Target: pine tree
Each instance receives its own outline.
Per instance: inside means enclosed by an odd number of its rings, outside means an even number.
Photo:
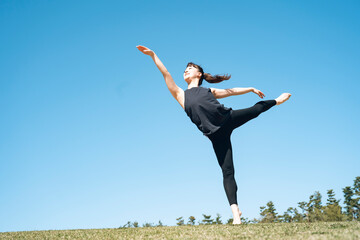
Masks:
[[[121,228],[130,228],[132,226],[131,221],[128,221],[125,225],[118,227]]]
[[[298,212],[297,208],[294,209],[293,222],[303,222],[304,220],[304,215]]]
[[[353,189],[349,186],[345,186],[347,187],[343,188],[344,198],[345,209],[345,213],[347,217],[347,220],[351,220],[350,221],[355,219],[355,213],[354,209],[355,205],[355,201],[353,198],[354,194]]]
[[[161,221],[160,219],[157,226],[159,226],[157,227],[164,226]]]
[[[261,207],[260,208],[260,215],[262,216],[261,223],[267,223],[276,222],[278,221],[278,217],[276,211],[276,210],[272,201],[269,201],[267,204],[267,208],[263,206]]]
[[[250,222],[251,221],[247,218],[241,217],[240,220],[241,218],[241,223],[244,224],[249,224]]]
[[[324,219],[323,209],[321,199],[322,197],[319,191],[316,191],[314,194],[309,197],[309,202],[307,203],[308,215],[308,221],[313,222],[319,221],[323,221]]]
[[[180,217],[175,220],[179,221],[177,223],[178,226],[180,226],[184,225],[184,221],[183,217]]]
[[[188,221],[187,225],[195,225],[195,220],[197,219],[193,216],[190,216]]]
[[[353,187],[354,197],[353,201],[354,211],[354,218],[359,221],[360,219],[360,176],[359,176],[355,178]]]
[[[152,227],[155,225],[152,223],[145,223],[141,226],[146,227]]]
[[[207,224],[212,224],[214,220],[212,218],[211,220],[211,215],[208,215],[202,214],[204,218],[202,221],[204,224],[209,225]]]
[[[221,216],[218,212],[217,215],[217,216],[213,224],[223,224],[221,220],[220,221]]]
[[[327,191],[328,198],[327,200],[327,204],[324,208],[324,220],[327,221],[340,221],[344,220],[344,217],[342,213],[341,207],[339,204],[340,200],[336,200],[335,198],[335,194],[332,189],[331,189]]]
[[[327,191],[328,198],[327,201],[327,205],[331,205],[338,204],[340,200],[336,200],[335,197],[335,192],[334,194],[333,189],[331,189]]]
[[[301,202],[299,202],[298,205],[299,207],[302,211],[301,217],[298,217],[302,219],[302,221],[309,221],[308,217],[308,213],[307,202],[303,201]]]
[[[284,214],[280,216],[279,217],[279,221],[284,222],[293,222],[294,220],[294,216],[293,218],[295,210],[295,209],[291,207],[289,207],[285,213],[284,211]]]

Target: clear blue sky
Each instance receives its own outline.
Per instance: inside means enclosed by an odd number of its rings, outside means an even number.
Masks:
[[[89,228],[115,228],[132,221],[156,223],[160,220],[166,225],[175,225],[178,217],[202,219],[202,214],[221,214],[224,221],[232,216],[223,187],[221,170],[210,142],[196,127],[170,93],[161,74],[150,57],[137,50],[136,45],[144,45],[155,51],[181,88],[187,89],[182,74],[189,60],[201,65],[205,71],[214,74],[232,74],[231,80],[217,84],[203,83],[204,87],[228,88],[235,87],[254,87],[266,93],[265,100],[277,98],[283,91],[292,93],[290,100],[281,106],[277,106],[233,132],[232,139],[236,180],[238,185],[238,202],[245,218],[259,217],[259,208],[272,199],[279,214],[305,200],[318,189],[326,203],[326,189],[334,189],[337,198],[343,199],[342,188],[352,184],[355,177],[360,175],[359,128],[360,114],[359,102],[360,72],[360,1],[207,1],[7,1],[0,1],[0,191],[0,231],[12,231]],[[251,93],[218,100],[225,105],[237,109],[249,107],[261,100],[256,94]]]

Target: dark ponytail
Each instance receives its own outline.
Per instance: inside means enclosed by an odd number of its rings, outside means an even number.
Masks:
[[[202,85],[202,81],[205,79],[207,82],[212,83],[218,83],[231,78],[231,75],[226,75],[228,74],[222,75],[216,75],[212,76],[212,75],[208,73],[204,73],[202,67],[192,62],[189,62],[187,65],[187,67],[192,66],[198,69],[202,74],[202,75],[199,81],[199,85],[198,86]]]

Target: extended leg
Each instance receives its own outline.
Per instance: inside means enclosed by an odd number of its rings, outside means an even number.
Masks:
[[[267,100],[265,101],[261,101],[257,102],[254,106],[247,108],[243,109],[233,110],[231,116],[232,125],[232,129],[234,129],[242,125],[250,120],[255,118],[259,116],[262,113],[266,111],[272,107],[276,105],[276,100]]]

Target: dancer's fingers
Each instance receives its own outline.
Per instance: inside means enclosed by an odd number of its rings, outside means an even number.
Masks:
[[[140,45],[136,47],[141,51],[148,50],[150,50],[148,48]]]

